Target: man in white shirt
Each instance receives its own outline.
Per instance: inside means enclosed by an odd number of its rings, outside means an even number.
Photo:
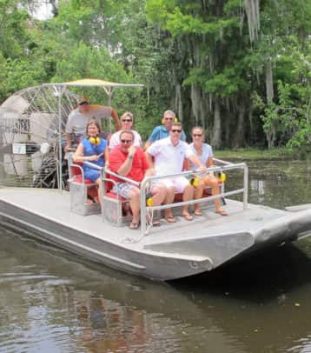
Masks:
[[[150,146],[148,148],[146,152],[149,163],[152,168],[154,168],[155,175],[160,176],[182,173],[185,158],[189,159],[194,164],[202,171],[206,171],[206,168],[200,161],[190,148],[186,142],[179,140],[182,132],[182,123],[177,122],[173,123],[169,133],[169,137],[156,141]],[[183,193],[183,201],[190,201],[193,197],[194,190],[188,179],[183,176],[177,176],[168,178],[160,179],[159,182],[167,187],[167,196],[165,202],[167,204],[173,203],[175,193]],[[165,219],[170,223],[177,222],[170,208],[165,210]],[[182,214],[185,220],[192,220],[193,218],[189,211],[189,206],[185,205],[182,210]]]
[[[115,109],[111,107],[99,105],[90,105],[87,98],[81,97],[78,103],[78,107],[71,112],[68,117],[65,130],[66,136],[66,142],[65,151],[70,151],[72,148],[72,146],[78,144],[81,137],[85,135],[86,131],[85,131],[87,124],[90,120],[94,119],[100,123],[100,120],[104,118],[105,119],[111,117],[114,121],[115,129],[118,130],[120,129],[120,123],[118,115]]]

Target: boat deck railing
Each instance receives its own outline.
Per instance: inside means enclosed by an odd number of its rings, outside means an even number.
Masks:
[[[133,185],[140,187],[141,229],[142,236],[149,233],[152,226],[152,220],[154,212],[164,210],[168,208],[175,208],[187,205],[193,205],[199,203],[211,201],[218,199],[223,199],[229,196],[240,194],[243,194],[243,209],[246,209],[248,204],[248,168],[246,163],[232,163],[217,159],[213,159],[217,166],[209,167],[204,173],[196,171],[186,171],[176,174],[160,176],[147,176],[140,184],[130,179],[115,173],[106,168],[103,168],[103,175],[102,177],[104,181],[109,181],[111,176],[114,176],[123,182],[127,182]],[[173,203],[169,204],[154,206],[148,206],[146,202],[148,195],[149,197],[150,186],[162,179],[171,178],[179,176],[183,176],[190,179],[196,176],[201,177],[210,173],[220,173],[233,170],[243,170],[243,184],[241,188],[237,188],[229,191],[225,191],[224,183],[222,183],[220,194],[205,196],[199,199],[194,199],[187,201],[174,201]],[[108,180],[106,177],[107,173],[109,176]],[[105,188],[103,188],[103,192],[105,193]]]
[[[162,176],[148,176],[142,181],[140,187],[141,191],[140,196],[141,218],[141,231],[142,235],[148,234],[151,227],[150,222],[147,222],[148,216],[158,210],[160,211],[169,208],[174,208],[186,205],[192,205],[206,201],[211,201],[217,199],[222,199],[226,197],[239,194],[243,194],[243,209],[246,209],[248,204],[248,168],[246,163],[239,163],[235,164],[217,159],[213,160],[219,165],[207,169],[205,173],[194,171],[185,171],[181,173]],[[226,192],[222,186],[220,194],[203,197],[199,199],[193,199],[189,201],[174,202],[170,204],[155,206],[149,206],[146,204],[146,200],[151,184],[155,183],[162,179],[183,176],[190,178],[196,176],[201,177],[210,173],[225,172],[231,170],[243,170],[243,187],[232,190]]]

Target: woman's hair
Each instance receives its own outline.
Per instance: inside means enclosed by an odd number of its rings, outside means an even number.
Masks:
[[[86,126],[86,135],[88,135],[88,129],[90,125],[94,125],[96,126],[98,130],[98,134],[102,133],[101,132],[101,129],[100,124],[95,120],[93,119],[89,121]]]
[[[122,119],[128,117],[132,119],[132,122],[134,122],[134,118],[133,113],[129,112],[124,112],[121,116],[120,118],[122,122]]]
[[[205,135],[204,130],[203,128],[199,126],[196,126],[192,128],[191,133],[192,135],[194,131],[194,130],[198,129],[202,132],[202,136],[204,136]]]

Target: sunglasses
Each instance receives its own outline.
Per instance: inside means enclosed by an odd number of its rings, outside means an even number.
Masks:
[[[121,139],[121,143],[126,144],[128,144],[132,143],[132,140]]]
[[[80,102],[79,105],[80,106],[86,105],[90,104],[86,101],[82,101],[84,102]]]
[[[164,120],[173,120],[173,117],[164,117]]]
[[[122,119],[122,122],[132,122],[132,119]]]
[[[203,135],[201,134],[192,134],[193,137],[201,137]]]
[[[171,132],[174,133],[181,133],[182,130],[178,129],[172,129]]]

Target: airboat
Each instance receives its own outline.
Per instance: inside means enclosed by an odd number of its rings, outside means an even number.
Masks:
[[[127,226],[129,219],[124,210],[124,200],[103,187],[101,207],[86,202],[92,185],[86,184],[80,166],[68,165],[63,152],[63,133],[68,114],[76,105],[78,97],[73,87],[95,87],[103,89],[110,99],[115,88],[142,87],[138,84],[123,84],[90,79],[63,83],[45,84],[17,92],[6,100],[0,107],[0,225],[14,230],[21,234],[52,244],[109,267],[132,274],[155,280],[164,281],[188,277],[211,271],[229,262],[265,247],[293,241],[311,235],[311,204],[294,206],[283,210],[248,203],[248,169],[246,163],[233,163],[215,159],[215,166],[207,171],[215,173],[237,174],[240,181],[238,186],[230,188],[230,183],[220,183],[221,193],[217,196],[205,195],[203,199],[188,201],[191,205],[200,201],[204,214],[190,222],[180,217],[180,209],[184,202],[177,199],[174,204],[156,207],[147,203],[148,186],[154,177],[147,177],[141,185],[141,228],[131,231]],[[169,224],[162,219],[160,227],[153,226],[153,216],[159,216],[165,207],[173,207],[178,222]],[[224,217],[214,213],[213,200],[220,196],[230,216]],[[109,183],[111,172],[102,169],[103,184]],[[184,171],[185,175],[190,178],[195,174],[191,171]]]

